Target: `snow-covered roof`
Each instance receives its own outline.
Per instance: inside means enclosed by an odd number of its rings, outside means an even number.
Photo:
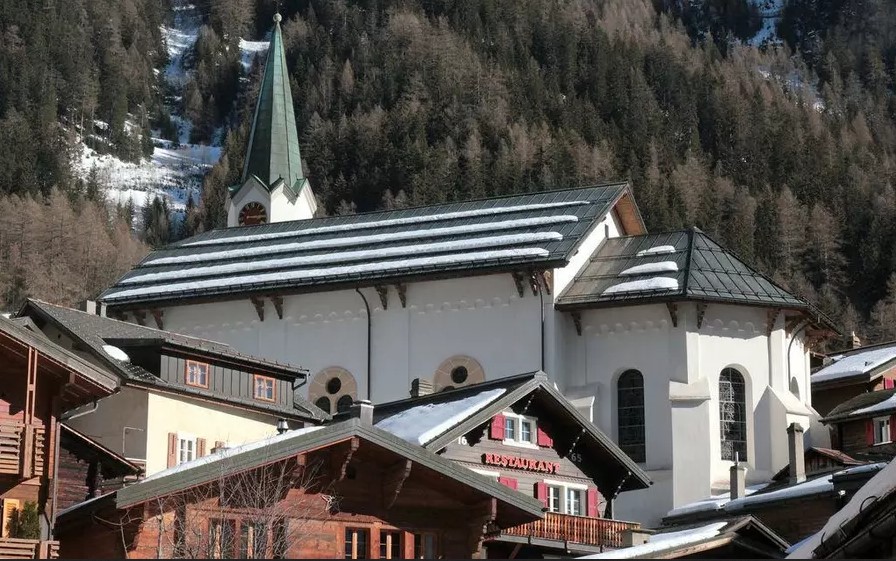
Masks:
[[[654,273],[673,272],[678,272],[678,264],[673,261],[662,261],[660,262],[637,265],[625,269],[618,274],[621,276],[634,276]]]
[[[861,512],[869,507],[872,503],[892,494],[896,488],[896,462],[890,462],[888,465],[861,487],[844,507],[832,515],[822,529],[799,544],[793,551],[789,553],[788,558],[801,559],[813,558],[813,552],[822,544],[823,540],[837,535],[841,528]]]
[[[324,286],[395,281],[480,271],[515,270],[523,265],[550,268],[565,265],[584,236],[630,191],[626,182],[589,187],[373,213],[319,218],[209,231],[154,252],[102,294],[100,300],[111,306],[297,288],[325,290]]]
[[[653,555],[669,550],[696,544],[718,536],[723,528],[728,525],[727,521],[710,523],[683,530],[658,533],[650,537],[647,543],[631,547],[580,557],[578,559],[628,559]]]
[[[130,358],[128,354],[118,347],[107,344],[103,344],[102,348],[105,354],[118,361],[127,363],[130,362]]]
[[[826,423],[833,422],[841,422],[863,417],[888,414],[896,410],[896,389],[888,389],[861,393],[850,399],[838,405],[822,420]]]
[[[393,415],[379,420],[375,426],[409,442],[420,445],[424,445],[454,426],[468,418],[504,394],[506,390],[502,388],[495,388],[470,395],[457,400],[438,403],[426,403],[400,411]]]
[[[678,290],[678,280],[674,278],[662,277],[649,277],[630,281],[624,282],[610,286],[603,291],[602,295],[609,295],[630,292],[640,292],[659,291]]]
[[[880,412],[887,412],[896,409],[896,393],[887,399],[876,404],[856,410],[849,414],[852,416],[863,415]]]
[[[840,355],[833,357],[834,362],[816,371],[811,377],[811,383],[828,382],[866,375],[876,368],[891,361],[896,360],[896,345],[879,348],[874,348],[864,351]]]
[[[726,492],[718,495],[714,495],[709,498],[684,505],[671,510],[667,513],[666,517],[674,517],[702,512],[709,512],[717,510],[721,508],[730,501],[730,492]],[[754,493],[761,490],[769,485],[768,483],[763,483],[746,487],[745,491],[746,497]]]

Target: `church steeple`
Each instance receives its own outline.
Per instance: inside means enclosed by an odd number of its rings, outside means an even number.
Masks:
[[[230,188],[228,200],[228,226],[299,219],[312,217],[317,206],[307,180],[303,175],[296,123],[280,24],[282,18],[279,13],[274,16],[274,24],[251,130],[240,184]]]

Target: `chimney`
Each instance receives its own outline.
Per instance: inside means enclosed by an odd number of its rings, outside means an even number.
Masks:
[[[373,417],[374,407],[369,400],[359,400],[354,402],[350,410],[351,417],[358,418],[363,426],[373,426]]]
[[[420,397],[434,393],[433,392],[433,383],[427,379],[415,378],[411,384],[410,397]]]
[[[649,538],[655,531],[638,527],[636,528],[629,528],[622,531],[621,535],[622,543],[622,547],[631,547],[644,544],[649,542]]]
[[[739,463],[739,459],[737,453],[735,453],[735,461],[730,470],[730,499],[733,500],[745,497],[745,479],[747,468]]]
[[[800,424],[795,423],[791,423],[787,429],[788,437],[789,459],[789,481],[791,485],[800,483],[806,480],[805,460],[804,451],[804,431]]]
[[[87,299],[81,305],[82,311],[92,315],[97,315],[97,302],[93,300]]]

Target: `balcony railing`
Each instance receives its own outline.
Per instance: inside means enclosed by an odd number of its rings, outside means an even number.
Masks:
[[[26,424],[9,420],[0,422],[0,474],[19,475],[26,478],[42,474],[45,466],[45,443],[46,434],[43,426],[25,425]]]
[[[514,536],[526,537],[613,548],[619,548],[623,546],[622,539],[623,532],[628,529],[641,528],[639,523],[621,521],[598,518],[593,518],[554,513],[546,513],[543,519],[523,525],[503,530],[502,534]]]
[[[57,559],[59,555],[59,542],[55,541],[47,541],[23,539],[3,538],[0,541],[0,558],[7,559]]]

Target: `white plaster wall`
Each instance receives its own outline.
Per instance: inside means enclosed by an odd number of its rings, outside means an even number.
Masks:
[[[245,205],[251,202],[257,202],[263,205],[267,211],[269,218],[271,215],[271,202],[270,197],[266,190],[253,178],[236,193],[236,197],[231,200],[228,195],[226,206],[228,218],[227,223],[228,227],[235,227],[239,226],[239,212]]]
[[[553,294],[562,294],[576,276],[587,264],[592,256],[604,241],[609,238],[622,236],[623,230],[612,210],[599,223],[595,223],[593,227],[580,243],[566,266],[553,270]]]
[[[66,421],[66,424],[92,438],[115,452],[132,459],[144,459],[146,455],[146,434],[148,418],[148,392],[131,388],[124,388],[117,393],[98,401],[98,407],[95,412]]]
[[[146,392],[147,413],[146,417],[148,421],[145,434],[146,452],[146,475],[167,469],[168,433],[187,433],[197,438],[206,438],[206,454],[210,452],[216,441],[222,441],[231,446],[249,442],[276,435],[277,416],[251,412],[230,407],[221,406],[181,396],[165,395]]]

